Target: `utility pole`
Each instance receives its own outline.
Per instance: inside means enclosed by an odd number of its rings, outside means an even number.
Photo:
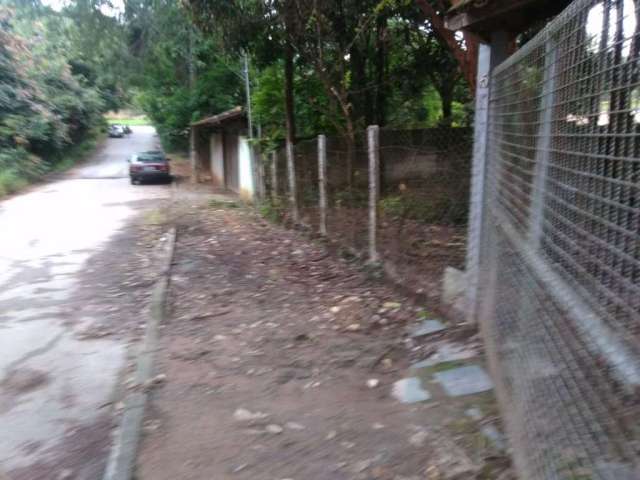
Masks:
[[[298,205],[294,146],[296,134],[295,129],[294,95],[293,91],[294,87],[294,52],[291,40],[294,22],[294,9],[293,0],[286,0],[284,4],[285,8],[284,17],[286,42],[285,40],[284,63],[285,83],[284,87],[285,103],[286,141],[285,147],[288,177],[289,181],[289,199],[292,216],[294,223],[298,224],[300,219]]]
[[[252,141],[254,138],[252,109],[251,98],[251,91],[249,71],[249,60],[247,52],[243,51],[244,75],[246,98],[246,106],[248,125],[248,135],[250,160],[252,172],[253,186],[253,195],[255,199],[261,199],[262,195],[262,184],[259,166],[257,157],[254,151],[255,146],[254,146]]]
[[[244,76],[246,96],[246,103],[248,123],[248,137],[250,140],[253,139],[253,129],[252,114],[251,97],[248,56],[246,52],[243,53],[244,69]]]
[[[194,49],[194,36],[193,27],[189,26],[189,47],[187,59],[188,65],[190,96],[192,100],[194,98],[195,78]],[[191,180],[192,183],[198,183],[199,179],[199,168],[196,150],[196,140],[194,127],[190,127],[190,148]]]

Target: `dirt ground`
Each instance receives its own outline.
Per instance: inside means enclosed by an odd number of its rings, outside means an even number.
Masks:
[[[378,250],[398,285],[417,296],[426,298],[435,305],[440,302],[442,294],[442,280],[446,266],[463,270],[466,251],[466,226],[427,224],[410,219],[382,215],[378,224],[378,235],[377,242]],[[355,254],[365,257],[368,247],[367,210],[363,208],[331,208],[328,213],[327,226],[329,239],[337,249],[347,247]],[[317,235],[319,228],[319,213],[317,207],[307,207],[301,209],[301,220],[313,235]],[[291,222],[289,215],[285,212],[284,217],[287,222]]]
[[[170,320],[162,326],[156,373],[166,375],[166,382],[151,394],[137,470],[138,480],[220,480],[473,479],[512,479],[507,455],[479,433],[481,426],[499,425],[492,393],[450,399],[428,374],[424,379],[433,397],[428,401],[406,404],[391,396],[394,382],[406,377],[412,362],[429,358],[442,341],[458,340],[474,353],[473,362],[482,363],[480,342],[474,329],[450,326],[443,332],[417,339],[408,337],[407,330],[431,315],[427,306],[415,304],[378,279],[375,271],[330,254],[322,243],[310,241],[304,234],[267,223],[252,211],[221,199],[195,195],[179,197],[172,208],[178,234],[171,279]],[[468,417],[469,408],[479,411],[473,420]]]

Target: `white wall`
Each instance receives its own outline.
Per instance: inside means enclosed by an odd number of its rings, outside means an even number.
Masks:
[[[253,200],[254,190],[254,183],[250,149],[249,143],[247,137],[239,136],[238,141],[239,181],[240,191],[240,196],[246,200]]]

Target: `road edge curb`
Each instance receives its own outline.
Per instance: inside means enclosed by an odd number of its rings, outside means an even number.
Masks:
[[[177,234],[173,226],[168,233],[168,242],[166,248],[166,256],[163,260],[160,275],[153,288],[150,304],[144,338],[140,348],[136,362],[136,368],[134,377],[137,390],[128,395],[124,401],[123,413],[112,444],[102,480],[129,480],[133,479],[136,465],[137,451],[139,446],[145,407],[149,394],[148,389],[144,388],[145,383],[152,379],[154,356],[157,347],[159,336],[159,326],[166,318],[166,300],[168,292],[171,266],[174,254]]]

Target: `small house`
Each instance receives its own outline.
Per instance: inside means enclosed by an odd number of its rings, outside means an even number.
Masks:
[[[237,194],[245,200],[253,200],[256,190],[256,178],[253,161],[253,157],[248,135],[248,123],[246,114],[243,108],[237,107],[228,111],[199,120],[191,124],[191,141],[192,177],[200,181],[207,181],[217,188],[226,190]]]

